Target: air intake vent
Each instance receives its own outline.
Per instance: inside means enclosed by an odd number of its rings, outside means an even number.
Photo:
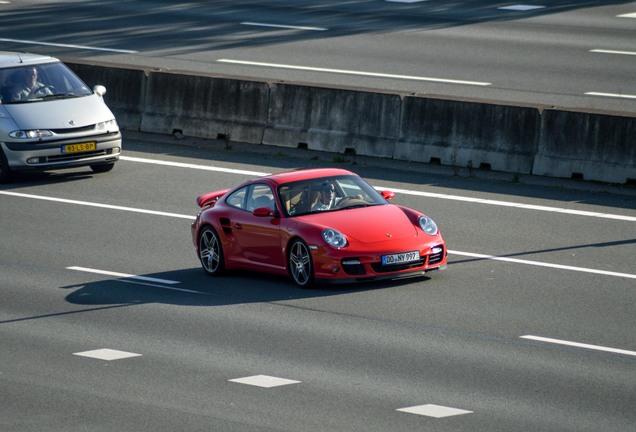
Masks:
[[[60,135],[64,134],[68,134],[82,132],[91,131],[95,129],[95,125],[93,123],[92,125],[74,128],[60,129],[51,129],[54,133]]]

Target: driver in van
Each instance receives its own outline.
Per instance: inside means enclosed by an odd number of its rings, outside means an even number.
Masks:
[[[36,67],[30,67],[19,70],[15,74],[14,83],[10,90],[9,100],[27,100],[29,97],[38,96],[52,95],[50,88],[41,83],[38,79],[38,71]]]

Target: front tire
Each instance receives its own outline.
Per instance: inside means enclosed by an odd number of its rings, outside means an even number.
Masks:
[[[11,170],[8,164],[8,161],[1,148],[0,151],[0,184],[9,182],[12,174]]]
[[[309,248],[305,242],[299,239],[294,239],[290,245],[288,260],[288,266],[291,277],[296,285],[301,288],[308,288],[313,285],[314,279],[313,264]]]
[[[224,273],[225,269],[222,245],[219,237],[215,230],[210,226],[206,226],[200,231],[198,242],[198,255],[203,268],[208,275],[213,276],[218,276]]]
[[[103,173],[108,172],[112,170],[114,166],[114,163],[108,163],[106,164],[99,164],[89,166],[94,173]]]

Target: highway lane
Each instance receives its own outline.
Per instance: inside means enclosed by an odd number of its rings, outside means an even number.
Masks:
[[[5,49],[25,50],[75,58],[97,59],[118,64],[232,75],[245,78],[360,87],[410,93],[584,109],[617,111],[632,115],[636,112],[636,90],[633,79],[636,57],[633,36],[636,29],[636,3],[627,1],[549,2],[531,2],[536,8],[501,9],[512,6],[492,1],[472,1],[452,2],[428,1],[409,3],[378,1],[335,2],[272,2],[266,1],[177,3],[158,0],[144,0],[133,2],[67,2],[37,1],[2,4],[0,46]]]
[[[595,194],[562,187],[555,187],[448,176],[411,164],[408,170],[360,157],[352,167],[376,185],[402,190],[396,201],[425,210],[440,223],[451,250],[512,257],[536,263],[555,263],[584,270],[599,269],[622,274],[608,275],[451,255],[448,269],[423,279],[347,287],[321,287],[310,291],[297,290],[287,279],[243,273],[212,280],[201,272],[189,239],[189,223],[196,210],[193,199],[200,192],[231,186],[250,176],[242,172],[270,172],[301,166],[334,164],[327,154],[293,150],[286,157],[275,150],[237,144],[229,151],[222,144],[198,141],[175,146],[154,135],[128,134],[126,156],[111,173],[96,176],[85,170],[21,178],[16,184],[0,186],[0,214],[2,218],[0,258],[0,429],[9,431],[70,430],[396,430],[628,430],[634,422],[636,367],[634,254],[636,206],[634,195]],[[261,375],[293,381],[280,387],[262,388],[231,381]],[[138,356],[109,361],[78,354],[109,348]],[[521,338],[527,334],[625,351],[605,351]],[[439,418],[405,412],[423,404],[435,414],[458,414]],[[501,202],[540,205],[541,209],[504,206]],[[547,207],[595,214],[555,213]],[[147,279],[108,275],[104,271],[136,275]],[[440,194],[423,198],[418,192]],[[608,214],[627,219],[607,219]]]

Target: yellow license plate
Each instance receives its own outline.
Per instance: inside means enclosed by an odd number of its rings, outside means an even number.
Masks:
[[[87,143],[82,143],[66,145],[62,146],[62,153],[74,153],[91,151],[96,150],[96,142],[85,142]]]

